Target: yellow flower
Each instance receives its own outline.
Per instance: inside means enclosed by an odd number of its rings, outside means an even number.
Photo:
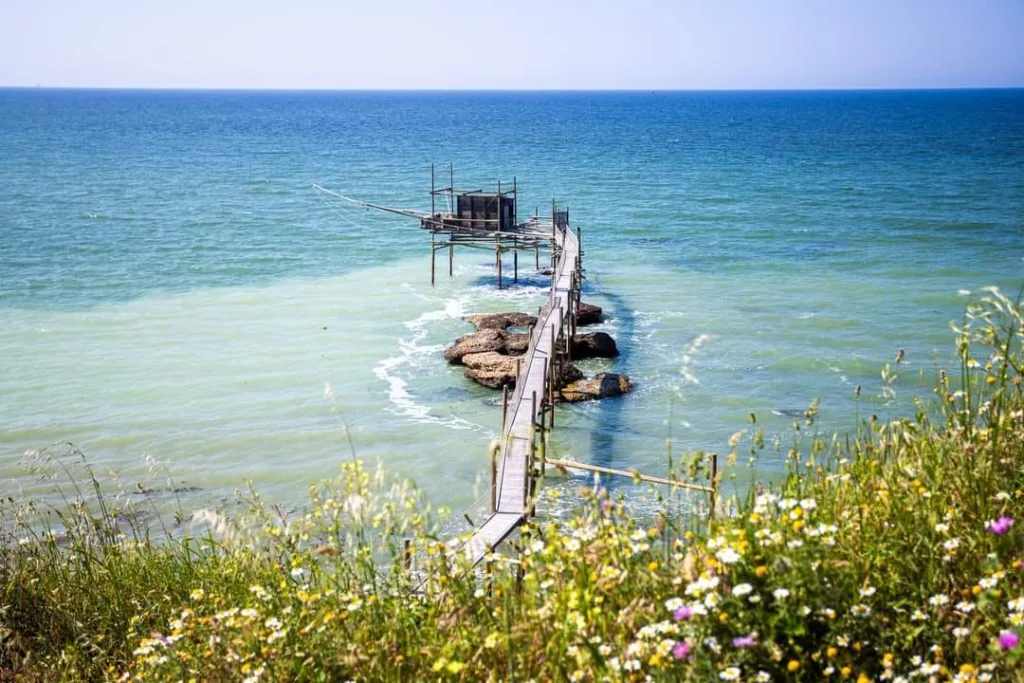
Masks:
[[[826,652],[826,656],[830,658],[831,658],[835,657],[838,653],[838,649],[833,646],[831,646],[827,648]]]
[[[657,571],[659,564],[655,561],[651,561],[648,565],[648,571],[652,573],[656,571]]]
[[[863,672],[861,673],[860,673],[857,679],[857,683],[871,683],[871,679],[865,674]]]
[[[801,519],[797,519],[797,520],[793,522],[792,527],[794,531],[798,532],[805,526],[805,522]]]
[[[852,669],[848,666],[843,666],[840,670],[841,677],[844,679],[848,678],[852,672]]]
[[[760,565],[755,568],[755,575],[760,578],[762,578],[768,574],[768,569],[765,565]]]
[[[719,614],[719,621],[723,623],[727,621],[729,617],[727,613],[723,612]]]
[[[976,668],[972,664],[966,663],[961,665],[959,671],[966,675],[972,675],[976,672]]]
[[[801,665],[799,661],[795,660],[790,660],[787,664],[787,672],[794,673],[800,669]]]

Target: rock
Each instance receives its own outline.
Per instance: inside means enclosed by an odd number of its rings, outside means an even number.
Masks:
[[[520,312],[512,312],[510,313],[480,314],[469,315],[466,320],[472,324],[479,330],[505,330],[510,327],[527,327],[532,328],[538,319],[534,316]]]
[[[603,314],[602,309],[598,306],[580,301],[577,311],[577,326],[583,326],[597,323],[602,320]]]
[[[531,333],[511,334],[506,333],[506,353],[511,356],[519,356],[525,354],[529,346]]]
[[[502,331],[494,329],[485,329],[475,333],[461,336],[457,338],[453,346],[446,348],[444,352],[445,359],[452,364],[462,364],[464,356],[471,354],[476,354],[488,352],[503,352],[506,347],[506,337]]]
[[[560,369],[559,376],[555,378],[555,383],[556,387],[559,391],[565,387],[584,378],[584,374],[574,364],[568,363],[562,365]]]
[[[595,332],[581,335],[577,335],[572,345],[572,358],[577,359],[600,358],[613,358],[619,355],[615,339],[603,332]]]
[[[592,379],[582,379],[568,385],[561,390],[562,399],[568,402],[577,402],[617,396],[627,393],[633,388],[627,376],[613,373],[599,373]]]
[[[494,351],[468,354],[462,357],[462,361],[466,368],[464,372],[465,376],[484,386],[499,389],[506,385],[514,386],[517,379],[517,359]]]

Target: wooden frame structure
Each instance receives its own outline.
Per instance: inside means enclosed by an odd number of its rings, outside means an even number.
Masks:
[[[514,176],[510,188],[499,181],[494,191],[457,189],[454,184],[453,166],[449,165],[449,185],[438,188],[435,165],[431,164],[431,210],[429,215],[421,218],[421,227],[431,233],[431,285],[436,283],[436,256],[438,251],[448,250],[448,275],[453,276],[454,249],[460,247],[494,250],[499,290],[503,285],[503,254],[511,250],[513,257],[513,283],[518,281],[519,251],[534,252],[536,269],[540,269],[540,252],[543,247],[551,250],[551,268],[555,263],[555,229],[568,227],[569,217],[568,208],[560,211],[552,199],[552,218],[542,218],[537,212],[525,221],[518,221],[518,187]],[[444,199],[444,211],[438,209],[438,199]]]

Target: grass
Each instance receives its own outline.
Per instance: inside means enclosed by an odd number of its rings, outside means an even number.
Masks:
[[[954,339],[961,363],[959,377],[938,374],[934,396],[920,400],[916,415],[887,422],[871,417],[850,437],[813,438],[785,455],[788,474],[780,483],[753,486],[746,496],[722,506],[737,512],[701,524],[665,514],[642,526],[602,487],[587,491],[571,519],[558,523],[537,519],[523,530],[517,554],[490,556],[482,572],[464,572],[436,536],[438,517],[415,487],[352,461],[339,479],[312,487],[308,512],[293,516],[266,504],[250,490],[246,512],[231,518],[207,511],[197,515],[211,530],[203,537],[188,537],[174,524],[152,539],[154,525],[123,499],[109,498],[83,461],[85,489],[70,488],[56,506],[8,500],[4,507],[0,608],[0,677],[28,680],[518,680],[973,681],[1024,681],[1024,522],[1018,523],[1024,507],[1024,326],[1020,304],[991,289],[972,301]],[[760,458],[765,442],[755,423],[729,442],[733,462],[745,450]],[[415,567],[406,569],[405,538],[414,538]],[[896,370],[887,368],[882,378],[892,389]]]

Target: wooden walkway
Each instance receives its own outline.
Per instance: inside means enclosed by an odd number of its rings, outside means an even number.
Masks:
[[[533,479],[531,472],[535,465],[538,435],[543,430],[546,411],[553,411],[556,386],[554,379],[575,331],[575,312],[579,303],[581,272],[580,247],[578,236],[564,223],[560,226],[553,223],[555,254],[551,291],[548,301],[540,310],[512,397],[509,401],[506,420],[503,426],[502,446],[492,487],[493,511],[462,548],[473,565],[479,563],[490,551],[504,540],[529,516],[532,507]]]

